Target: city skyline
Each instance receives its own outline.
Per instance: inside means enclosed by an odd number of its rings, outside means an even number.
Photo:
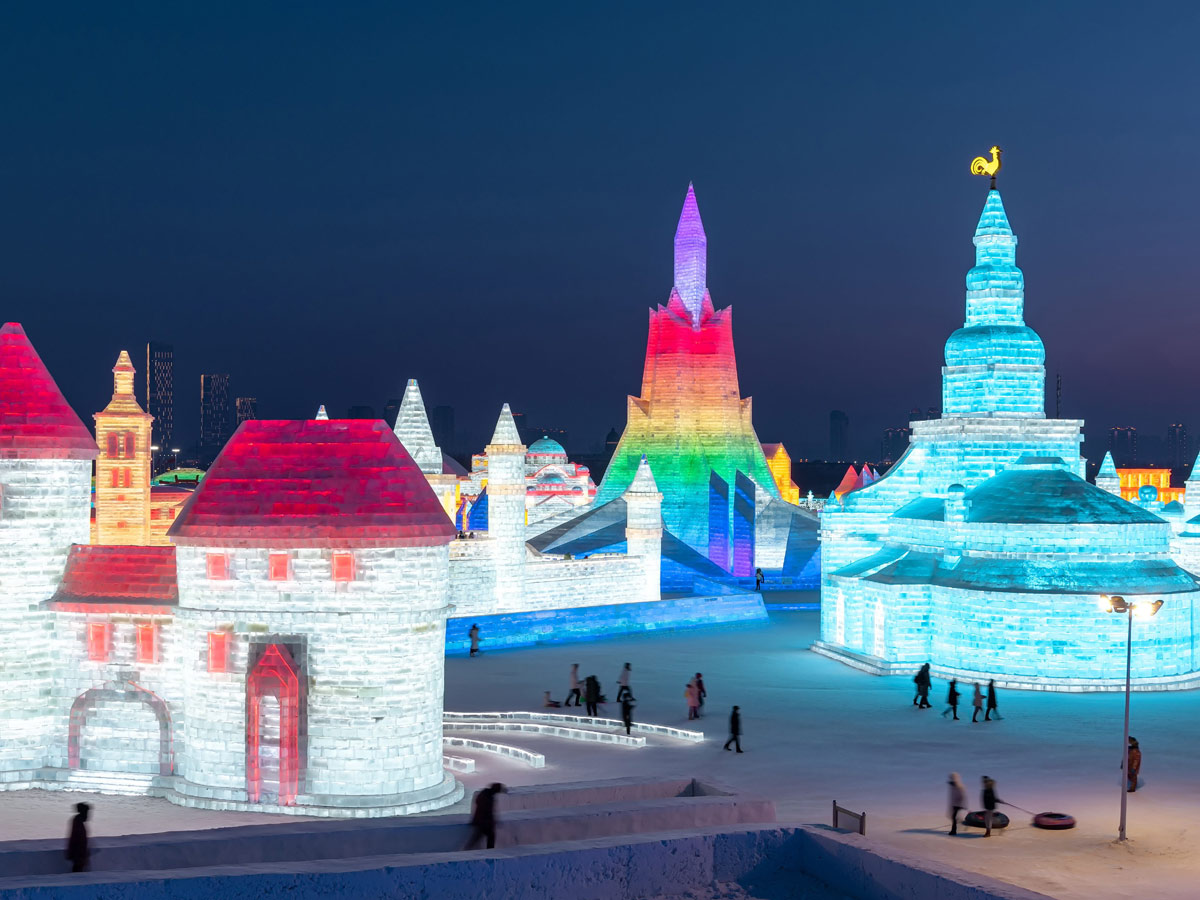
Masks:
[[[635,394],[648,314],[672,274],[665,256],[681,193],[692,180],[705,206],[711,288],[735,309],[743,395],[753,397],[759,439],[784,443],[796,459],[826,455],[829,409],[843,409],[852,421],[850,455],[871,457],[899,408],[937,405],[938,343],[961,319],[961,273],[971,248],[960,240],[986,185],[966,172],[970,159],[997,142],[1006,150],[999,184],[1013,202],[1036,327],[1053,349],[1047,371],[1063,375],[1062,416],[1084,419],[1090,458],[1116,423],[1158,434],[1166,424],[1196,422],[1189,375],[1195,265],[1190,244],[1194,211],[1180,199],[1180,151],[1200,136],[1186,110],[1197,83],[1187,36],[1200,15],[1193,7],[1131,24],[1118,9],[1070,3],[1035,9],[959,9],[919,24],[902,10],[792,9],[730,21],[716,5],[511,16],[496,10],[461,22],[450,10],[311,10],[287,20],[250,10],[236,33],[165,8],[108,30],[102,8],[59,20],[8,10],[0,37],[9,64],[31,88],[13,100],[4,238],[13,262],[7,284],[17,318],[42,342],[69,401],[82,416],[106,402],[102,373],[119,351],[157,339],[175,346],[177,387],[205,372],[227,372],[274,417],[386,404],[415,376],[432,405],[453,406],[463,445],[482,447],[499,403],[566,428],[583,449],[622,421],[626,395]],[[639,36],[616,67],[608,48],[633,33]],[[180,395],[179,440],[197,437]],[[1000,67],[980,64],[993,47],[1006,48]],[[207,48],[222,40],[222,64],[214,67]],[[458,46],[452,63],[435,47]]]

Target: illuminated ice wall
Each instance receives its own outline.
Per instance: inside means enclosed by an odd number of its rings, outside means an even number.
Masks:
[[[732,307],[715,310],[706,285],[707,242],[693,188],[689,185],[674,242],[674,285],[667,304],[651,311],[641,395],[627,399],[627,425],[596,496],[597,507],[621,496],[633,480],[642,456],[647,458],[663,496],[662,516],[667,529],[699,552],[709,555],[710,478],[714,472],[728,487],[734,485],[739,471],[752,478],[758,490],[778,499],[779,493],[753,428],[751,399],[740,396],[732,332]]]
[[[1023,275],[1016,264],[1016,242],[998,190],[990,190],[975,234],[976,264],[968,273],[965,322],[946,342],[941,419],[913,422],[910,449],[887,474],[832,497],[822,513],[822,635],[814,650],[878,673],[914,670],[927,660],[943,675],[974,679],[993,677],[1011,686],[1073,690],[1124,689],[1125,621],[1098,608],[1101,593],[1165,598],[1158,617],[1134,625],[1133,676],[1147,686],[1191,687],[1200,683],[1196,622],[1197,582],[1171,559],[1172,526],[1154,514],[1085,481],[1080,448],[1082,421],[1044,418],[1044,350],[1040,338],[1024,321]]]

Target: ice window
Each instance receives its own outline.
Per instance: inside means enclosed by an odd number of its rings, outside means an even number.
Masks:
[[[290,565],[289,555],[286,553],[273,553],[269,554],[269,580],[276,581],[287,581],[290,577],[289,569]]]
[[[154,624],[137,624],[136,629],[136,658],[139,663],[153,663],[158,661],[158,626]]]
[[[227,580],[230,576],[229,557],[223,553],[208,553],[206,558],[207,576],[208,580]]]
[[[107,455],[110,459],[119,457],[119,436],[115,433],[108,434],[106,443],[107,447]]]
[[[128,458],[132,458],[135,454],[135,436],[133,432],[126,432],[124,438],[124,444],[125,456]]]
[[[229,659],[229,631],[208,632],[208,672],[227,672]]]
[[[110,625],[106,623],[92,623],[87,626],[87,639],[88,659],[95,661],[106,661],[109,655],[110,637]]]
[[[353,554],[349,552],[342,551],[333,553],[332,567],[333,580],[337,582],[344,582],[353,581],[355,577],[355,562]]]

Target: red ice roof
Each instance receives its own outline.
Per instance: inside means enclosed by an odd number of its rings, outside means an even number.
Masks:
[[[427,481],[391,429],[379,420],[248,420],[238,428],[167,532],[176,544],[297,548],[308,547],[433,546],[447,544],[456,537],[455,529]]]
[[[0,458],[92,460],[98,456],[98,448],[91,434],[67,402],[19,324],[10,322],[0,327]]]
[[[52,599],[54,603],[84,606],[175,606],[178,602],[175,550],[173,546],[133,546],[73,545],[70,549],[65,572],[60,587]]]

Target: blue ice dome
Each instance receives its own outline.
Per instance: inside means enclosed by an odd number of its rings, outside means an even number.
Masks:
[[[566,453],[562,445],[547,436],[543,436],[528,447],[527,453],[531,455],[555,455],[565,457]]]
[[[565,484],[565,479],[560,473],[554,472],[551,472],[538,476],[537,482],[541,484]]]
[[[1158,497],[1158,489],[1155,485],[1149,484],[1141,485],[1138,491],[1138,495],[1139,501],[1146,502],[1150,502],[1157,501]]]

